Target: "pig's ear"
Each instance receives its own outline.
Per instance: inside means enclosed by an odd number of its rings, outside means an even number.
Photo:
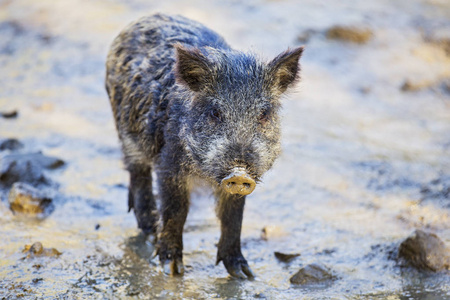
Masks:
[[[305,47],[299,47],[292,50],[288,50],[284,52],[279,55],[268,64],[272,85],[276,88],[282,93],[290,86],[299,79],[300,66],[299,61]]]
[[[176,53],[176,63],[175,72],[176,78],[178,82],[185,85],[193,91],[197,92],[201,90],[209,81],[211,77],[211,70],[210,63],[206,57],[201,53],[199,49],[189,49],[179,44],[175,45]]]

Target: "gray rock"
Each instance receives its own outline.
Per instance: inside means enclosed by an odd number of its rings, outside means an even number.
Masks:
[[[321,283],[334,280],[335,278],[331,273],[329,269],[323,265],[314,263],[306,266],[302,268],[295,274],[290,278],[290,282],[294,284],[304,285]]]
[[[13,184],[8,197],[10,208],[14,214],[22,214],[35,216],[40,217],[45,217],[53,211],[53,207],[52,200],[50,196],[48,191],[43,191],[33,187],[25,183],[17,182]]]
[[[437,235],[431,233],[427,233],[421,230],[416,230],[413,235],[412,235],[402,242],[399,249],[399,257],[404,259],[410,264],[420,270],[424,270],[436,272],[450,269],[450,250]]]

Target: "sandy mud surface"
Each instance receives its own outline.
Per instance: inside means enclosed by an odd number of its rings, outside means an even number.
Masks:
[[[450,277],[448,269],[438,272],[419,270],[397,258],[399,245],[417,229],[433,233],[442,240],[439,247],[450,247],[450,2],[445,0],[315,1],[278,0],[224,1],[63,0],[0,0],[0,173],[9,175],[0,176],[0,299],[370,299],[450,299]],[[283,154],[247,201],[242,232],[243,253],[257,277],[254,281],[231,280],[222,265],[215,266],[216,244],[219,239],[219,228],[210,191],[200,190],[194,193],[184,235],[185,276],[170,278],[160,272],[156,259],[152,259],[153,245],[139,236],[134,215],[127,212],[128,175],[123,169],[119,144],[104,86],[105,60],[109,45],[123,27],[140,16],[157,12],[183,15],[199,21],[220,33],[235,49],[250,50],[269,58],[290,46],[307,45],[302,60],[302,83],[284,100]],[[38,218],[13,212],[8,199],[11,174],[25,176],[29,183],[50,192],[52,210],[46,217]],[[33,163],[23,175],[20,163],[11,166],[6,156],[32,153],[63,161],[55,168]],[[300,271],[325,279],[302,284],[291,283],[291,277]],[[279,260],[273,252],[301,255]]]

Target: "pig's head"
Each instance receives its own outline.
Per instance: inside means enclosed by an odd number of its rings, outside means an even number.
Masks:
[[[189,97],[183,97],[186,111],[182,117],[182,128],[180,136],[188,153],[202,175],[215,181],[224,191],[232,194],[247,195],[251,193],[263,174],[270,169],[280,152],[280,96],[299,79],[299,60],[303,51],[302,47],[284,52],[268,63],[258,60],[254,55],[231,51],[222,51],[210,48],[193,49],[177,45],[176,80],[190,91]]]

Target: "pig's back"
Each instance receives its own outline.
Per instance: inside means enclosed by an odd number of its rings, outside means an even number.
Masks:
[[[131,160],[143,160],[142,154],[151,157],[158,153],[164,144],[163,131],[167,118],[168,108],[175,95],[174,90],[183,88],[175,84],[175,78],[173,69],[175,62],[175,50],[173,46],[178,43],[195,47],[208,47],[230,49],[222,37],[199,23],[180,16],[169,16],[159,14],[142,18],[126,27],[116,38],[111,47],[107,58],[106,87],[110,100],[118,132],[123,145],[126,158],[129,154]]]

